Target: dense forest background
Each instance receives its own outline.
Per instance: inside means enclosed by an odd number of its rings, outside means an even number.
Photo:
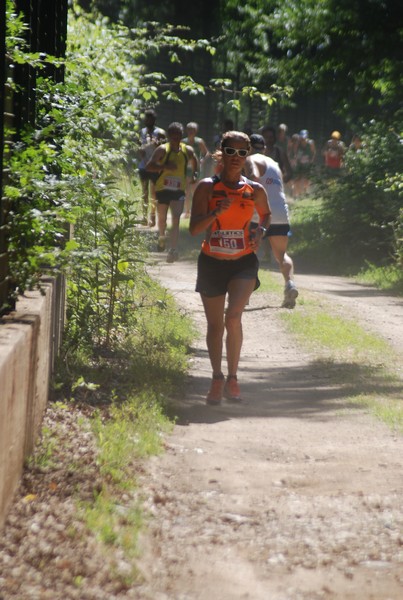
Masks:
[[[347,143],[362,123],[376,117],[388,119],[398,111],[401,100],[400,88],[403,36],[401,8],[395,0],[293,0],[287,2],[276,0],[253,0],[243,3],[233,0],[195,0],[190,3],[184,0],[154,3],[143,0],[79,0],[86,10],[96,9],[113,22],[121,22],[130,28],[146,22],[165,23],[188,28],[177,33],[184,38],[208,38],[217,48],[214,56],[201,52],[179,57],[181,63],[173,61],[164,51],[150,53],[146,60],[150,71],[163,71],[170,81],[180,74],[188,74],[204,85],[216,77],[228,80],[225,91],[210,93],[207,89],[204,96],[191,95],[182,99],[182,104],[166,101],[158,102],[161,125],[165,125],[172,120],[199,121],[202,134],[208,142],[220,128],[225,117],[231,118],[238,128],[243,128],[248,121],[253,130],[265,123],[287,122],[290,134],[306,127],[321,146],[333,129],[340,129]],[[237,91],[249,86],[270,92],[276,100],[271,106],[255,97],[242,97],[238,111],[228,105],[229,99],[237,97]]]

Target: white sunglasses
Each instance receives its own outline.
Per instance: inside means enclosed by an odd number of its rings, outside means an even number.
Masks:
[[[222,149],[225,154],[229,156],[234,156],[236,153],[239,157],[243,158],[247,156],[249,152],[249,150],[245,149],[237,149],[232,147],[226,146],[225,145]]]

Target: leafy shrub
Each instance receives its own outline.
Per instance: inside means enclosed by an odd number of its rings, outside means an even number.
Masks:
[[[165,50],[170,54],[178,46],[189,52],[198,46],[212,52],[207,41],[180,40],[171,26],[143,27],[132,31],[97,15],[84,12],[74,3],[69,14],[68,41],[65,65],[65,80],[62,84],[39,76],[44,64],[41,57],[30,54],[24,40],[24,21],[13,13],[13,1],[7,0],[8,50],[13,61],[22,64],[30,64],[38,76],[36,82],[37,117],[34,125],[28,126],[6,154],[8,181],[5,191],[10,207],[8,215],[10,266],[14,278],[15,296],[39,284],[41,276],[49,266],[67,273],[69,284],[68,323],[73,340],[108,344],[126,318],[145,252],[141,237],[135,227],[138,222],[139,187],[134,180],[133,162],[137,152],[141,111],[148,102],[156,102],[159,96],[174,93],[166,87],[158,90],[156,83],[165,77],[160,73],[151,74],[143,73],[144,56],[150,51]],[[183,92],[195,93],[196,84],[189,78],[179,78],[172,84]],[[57,60],[46,55],[46,64]]]
[[[65,66],[66,76],[64,83],[56,83],[48,78],[37,77],[37,117],[34,125],[28,125],[6,154],[8,180],[5,190],[9,205],[8,218],[8,244],[16,296],[39,285],[41,275],[50,267],[67,273],[69,277],[69,322],[76,338],[108,339],[112,329],[122,317],[121,301],[136,275],[133,267],[144,252],[144,246],[133,231],[137,221],[137,187],[133,185],[122,191],[118,183],[129,170],[128,165],[136,149],[141,98],[138,94],[140,65],[135,62],[127,30],[118,26],[108,27],[104,21],[70,13],[68,47]],[[8,44],[14,61],[33,62],[21,35],[25,27],[19,17],[17,21],[8,3]],[[40,74],[41,62],[36,59],[35,66]]]
[[[403,154],[402,123],[398,119],[395,124],[388,126],[384,123],[374,121],[364,126],[362,131],[363,149],[358,152],[348,149],[345,159],[345,169],[339,178],[329,179],[324,175],[318,184],[318,194],[322,199],[322,209],[319,216],[321,235],[340,257],[357,264],[369,261],[380,265],[402,260],[402,218],[403,178],[401,167],[403,163]]]

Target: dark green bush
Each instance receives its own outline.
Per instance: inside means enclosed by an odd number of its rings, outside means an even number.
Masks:
[[[368,261],[379,265],[383,265],[402,261],[402,210],[403,188],[403,152],[402,123],[398,121],[389,126],[384,123],[373,121],[362,128],[363,149],[359,151],[347,150],[345,158],[345,168],[339,177],[331,179],[324,173],[317,184],[317,192],[322,200],[322,208],[319,217],[321,237],[341,259],[350,260],[356,264]]]

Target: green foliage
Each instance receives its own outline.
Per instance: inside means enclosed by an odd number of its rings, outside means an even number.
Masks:
[[[363,147],[360,151],[348,150],[345,157],[345,167],[338,177],[332,177],[323,169],[317,178],[313,198],[298,201],[292,207],[292,252],[300,264],[306,261],[310,266],[335,273],[354,274],[368,270],[374,273],[372,280],[375,284],[381,274],[389,280],[388,288],[398,290],[402,284],[403,261],[402,211],[403,179],[401,168],[403,153],[399,121],[388,126],[381,122],[373,121],[362,128]],[[379,269],[377,278],[374,271]]]
[[[112,22],[122,21],[128,28],[138,23],[154,21],[157,17],[160,23],[172,23],[184,25],[190,28],[194,36],[201,37],[210,37],[216,33],[219,28],[219,2],[213,3],[203,0],[193,0],[190,11],[187,0],[179,0],[159,3],[156,11],[156,4],[145,0],[91,0],[80,0],[80,5],[90,5],[102,14],[110,18]]]
[[[270,107],[276,102],[287,102],[293,91],[288,81],[283,81],[279,84],[277,74],[271,69],[272,57],[272,47],[269,33],[272,16],[270,2],[263,0],[253,0],[246,3],[240,3],[236,0],[228,0],[220,4],[220,18],[222,31],[217,44],[217,51],[214,61],[214,68],[218,79],[229,79],[231,83],[224,86],[225,94],[221,94],[221,104],[226,114],[240,112],[240,121],[248,119],[251,104],[258,106],[262,116],[270,112]],[[229,91],[233,97],[228,99]]]
[[[370,263],[367,263],[358,274],[356,278],[358,282],[374,285],[379,289],[393,292],[399,295],[403,295],[403,281],[402,266],[393,264],[381,267],[378,267]]]
[[[227,0],[221,4],[221,21],[223,25],[224,38],[219,45],[219,55],[224,72],[248,79],[256,86],[269,86],[274,83],[280,86],[290,86],[295,90],[305,94],[315,90],[331,90],[336,110],[355,121],[359,117],[371,117],[379,111],[392,115],[400,101],[400,83],[402,68],[402,58],[395,49],[401,47],[403,32],[399,18],[399,5],[393,0],[316,0],[253,0],[241,4],[236,0]]]
[[[107,29],[101,21],[95,23],[71,16],[69,26],[69,43],[66,66],[66,82],[56,85],[52,81],[38,78],[38,115],[36,128],[27,128],[20,143],[16,144],[9,156],[10,182],[5,191],[11,203],[8,219],[10,230],[9,244],[12,270],[17,284],[17,294],[36,284],[46,267],[61,267],[70,277],[70,298],[75,299],[69,306],[70,326],[76,330],[77,339],[90,332],[93,340],[105,339],[107,343],[118,318],[118,301],[123,289],[133,286],[136,273],[133,267],[144,251],[133,231],[138,220],[136,203],[116,186],[116,178],[128,164],[136,143],[135,130],[138,126],[139,103],[133,101],[140,71],[127,44],[127,33],[120,28]],[[74,225],[74,240],[68,241],[68,223]]]
[[[170,51],[176,45],[184,45],[169,26],[159,29],[157,36],[152,36],[152,26],[131,31],[119,25],[110,26],[104,19],[84,13],[75,5],[69,16],[68,43],[65,68],[65,82],[57,84],[38,75],[36,94],[38,105],[36,123],[23,131],[21,138],[6,155],[9,176],[5,192],[11,206],[8,214],[10,261],[17,294],[38,285],[42,274],[48,267],[62,269],[69,276],[69,302],[68,311],[71,340],[109,344],[125,321],[145,252],[145,246],[137,230],[139,187],[133,181],[141,112],[147,102],[155,97],[153,80],[141,82],[142,58],[149,51],[160,46]],[[32,57],[23,43],[24,19],[13,14],[11,1],[8,14],[8,45],[13,62],[32,63]],[[191,94],[197,83],[187,80],[174,84]],[[210,46],[205,40],[188,41],[185,48]],[[72,230],[75,238],[69,239]]]
[[[75,236],[70,248],[70,259],[68,290],[68,320],[70,331],[70,336],[82,341],[109,344],[126,322],[130,308],[133,304],[133,293],[142,270],[143,257],[146,251],[140,232],[135,228],[138,223],[137,207],[132,198],[126,196],[110,182],[102,188],[98,187],[88,199],[87,207],[83,208],[75,223]]]
[[[363,149],[358,152],[349,150],[346,155],[346,164],[345,171],[340,178],[333,180],[323,179],[319,191],[323,198],[322,212],[320,216],[322,236],[343,254],[347,257],[356,256],[380,265],[394,260],[402,265],[402,241],[399,237],[401,229],[401,210],[403,194],[403,176],[400,168],[403,163],[403,145],[399,134],[393,126],[388,127],[383,123],[373,121],[363,128]]]
[[[15,290],[15,296],[36,285],[43,270],[48,266],[57,266],[61,260],[60,247],[66,228],[68,208],[59,192],[59,183],[56,176],[57,168],[57,150],[53,139],[49,139],[45,131],[40,132],[27,127],[18,143],[13,140],[15,131],[7,127],[5,131],[4,163],[7,174],[3,193],[8,201],[7,226],[7,236],[9,255],[9,268],[12,286]],[[14,12],[13,2],[9,0],[6,6],[6,44],[8,59],[11,63],[24,63],[33,64],[33,56],[28,53],[24,37],[26,27],[22,15]],[[18,92],[11,79],[10,88]],[[34,61],[39,66],[37,56]]]
[[[183,0],[158,4],[158,18],[162,24],[167,22],[188,27],[188,33],[183,30],[180,36],[189,37],[191,32],[201,37],[215,37],[217,49],[214,64],[217,76],[232,80],[229,89],[240,90],[245,86],[254,86],[287,104],[292,89],[305,94],[315,90],[331,90],[336,110],[355,123],[357,118],[369,119],[379,111],[391,115],[399,105],[402,58],[396,50],[401,47],[403,32],[401,24],[399,3],[394,0],[253,0],[241,3],[237,0],[228,0],[213,4],[196,0],[189,12]],[[120,19],[129,27],[155,19],[155,6],[142,0],[93,0],[92,5],[115,21]],[[151,29],[150,50],[158,48],[161,26],[155,23]],[[247,103],[246,97],[229,99],[235,109],[243,111]],[[180,60],[180,54],[174,49],[171,54],[171,60]],[[175,99],[175,90],[171,89],[166,97]],[[229,100],[223,96],[219,102],[225,103]],[[262,113],[269,108],[263,104]],[[272,85],[279,86],[276,92]]]
[[[398,99],[401,67],[396,51],[402,40],[396,12],[397,6],[393,0],[340,1],[330,0],[315,1],[306,0],[302,2],[284,3],[276,9],[276,18],[274,32],[277,43],[284,53],[278,64],[280,77],[303,89],[306,85],[325,90],[331,89],[334,96],[338,101],[338,109],[345,114],[353,111],[357,116],[372,115],[378,110],[395,110],[394,102]]]
[[[49,427],[43,426],[41,432],[40,439],[37,443],[33,454],[28,457],[28,464],[31,468],[34,467],[46,468],[53,467],[56,461],[55,456],[55,450],[57,447],[57,438]]]
[[[143,273],[137,280],[132,292],[131,304],[128,308],[124,326],[117,326],[109,348],[92,348],[90,339],[77,340],[75,329],[70,327],[65,337],[58,367],[59,377],[62,383],[57,385],[58,393],[63,393],[66,398],[98,404],[109,404],[117,401],[116,388],[120,404],[135,395],[146,394],[148,398],[154,398],[160,405],[164,405],[171,394],[176,393],[183,385],[188,366],[187,361],[188,348],[195,335],[194,328],[185,314],[178,310],[173,301],[164,290]],[[87,331],[83,325],[81,331]]]

